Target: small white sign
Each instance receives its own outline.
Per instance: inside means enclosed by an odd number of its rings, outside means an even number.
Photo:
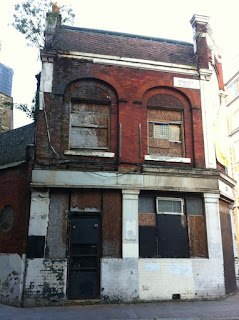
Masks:
[[[134,241],[136,240],[136,221],[132,220],[127,220],[126,223],[126,229],[125,240],[129,240]]]
[[[177,87],[185,88],[196,89],[200,89],[200,85],[199,80],[192,79],[180,78],[174,77],[174,86]]]

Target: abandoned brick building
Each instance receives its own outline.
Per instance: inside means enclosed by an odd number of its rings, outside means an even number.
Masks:
[[[36,131],[34,160],[27,160],[32,171],[30,187],[31,193],[30,209],[20,212],[15,199],[9,195],[7,204],[0,200],[0,208],[2,216],[6,205],[12,210],[12,223],[7,230],[0,229],[0,240],[4,241],[0,262],[9,270],[0,276],[1,302],[20,305],[49,304],[78,299],[98,299],[116,301],[176,299],[189,299],[222,296],[236,290],[237,258],[234,231],[231,222],[234,181],[225,174],[224,168],[217,160],[215,154],[213,125],[219,106],[224,103],[224,91],[221,62],[211,31],[208,17],[194,15],[191,21],[194,35],[192,44],[178,41],[98,30],[78,28],[61,25],[59,15],[56,21],[47,22],[45,48],[41,51],[42,65],[40,92],[40,108]],[[23,245],[19,247],[18,230],[26,230],[20,237]],[[6,179],[4,186],[10,188],[12,179]]]

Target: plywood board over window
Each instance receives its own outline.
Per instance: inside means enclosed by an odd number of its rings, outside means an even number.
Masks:
[[[88,103],[72,103],[70,118],[69,146],[72,149],[79,149],[102,150],[109,150],[109,140],[110,118],[109,105],[96,104]]]
[[[148,144],[149,154],[154,154],[167,156],[182,157],[184,156],[183,129],[183,118],[182,111],[167,110],[152,108],[148,108]]]
[[[174,197],[156,195],[146,196],[143,195],[139,197],[139,253],[141,258],[182,258],[195,257],[208,258],[208,253],[207,246],[206,225],[203,207],[203,200],[201,195],[194,196],[190,195],[176,195]]]

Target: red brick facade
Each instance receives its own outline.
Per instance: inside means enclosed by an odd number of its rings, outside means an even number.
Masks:
[[[58,59],[54,65],[54,73],[53,94],[45,93],[45,104],[48,117],[51,139],[51,144],[59,155],[60,159],[69,160],[84,159],[80,157],[64,156],[64,150],[68,150],[70,104],[76,88],[84,85],[86,82],[93,87],[105,88],[111,98],[111,123],[110,138],[111,152],[115,152],[114,164],[140,165],[144,163],[144,155],[147,155],[147,100],[152,96],[158,94],[167,94],[177,98],[182,102],[183,106],[185,151],[185,156],[191,159],[191,163],[183,165],[204,168],[204,153],[200,96],[200,90],[194,89],[174,88],[173,83],[174,77],[186,77],[178,74],[144,70],[125,67],[112,66],[95,64],[74,59]],[[49,147],[44,116],[43,112],[40,112],[37,134],[36,155],[36,160],[40,162],[46,162],[57,161],[57,156]],[[141,134],[142,139],[141,144],[142,152],[140,158],[139,147],[139,123],[142,129]],[[119,154],[119,129],[120,123],[122,128],[121,145],[121,158]],[[112,162],[112,160],[103,160],[106,162]]]
[[[6,169],[0,171],[0,208],[2,209],[6,206],[12,206],[14,209],[14,213],[15,217],[13,226],[9,232],[4,232],[0,229],[0,253],[16,253],[21,255],[26,253],[27,240],[28,228],[29,212],[30,200],[30,189],[31,169],[28,164],[23,164],[16,167]]]

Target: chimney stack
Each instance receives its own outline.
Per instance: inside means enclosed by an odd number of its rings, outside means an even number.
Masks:
[[[46,27],[44,35],[45,35],[45,46],[46,48],[50,48],[56,28],[60,26],[61,25],[61,21],[60,8],[55,1],[52,6],[52,11],[47,13],[46,22]]]
[[[209,23],[210,18],[207,16],[199,15],[195,14],[192,18],[190,22],[192,26],[193,31],[194,45],[194,53],[195,53],[197,57],[197,61],[199,68],[208,69],[209,67],[210,55],[211,57],[210,50],[208,44],[208,38],[212,38],[212,32]]]

